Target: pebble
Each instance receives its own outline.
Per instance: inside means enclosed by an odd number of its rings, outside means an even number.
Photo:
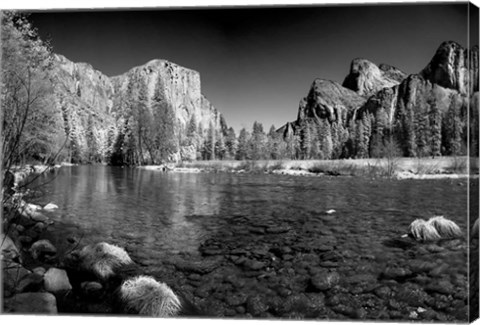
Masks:
[[[313,287],[317,289],[317,290],[324,291],[328,290],[332,288],[340,282],[340,275],[336,272],[331,272],[327,273],[321,274],[316,275],[311,278],[311,283]]]

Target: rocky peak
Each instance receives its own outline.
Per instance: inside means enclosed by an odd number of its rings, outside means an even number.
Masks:
[[[349,73],[342,84],[343,86],[356,92],[360,95],[365,97],[369,97],[385,87],[392,87],[400,83],[405,78],[405,74],[401,71],[391,66],[383,64],[380,68],[375,64],[365,59],[357,58],[352,61]]]
[[[143,65],[132,68],[127,72],[119,76],[112,77],[116,95],[126,94],[129,83],[133,86],[133,92],[137,93],[141,83],[147,85],[147,99],[150,105],[155,92],[155,87],[161,87],[161,91],[165,98],[166,102],[170,103],[175,112],[178,121],[184,126],[189,122],[192,115],[194,115],[197,122],[204,130],[208,129],[210,123],[213,122],[214,127],[219,125],[219,115],[217,111],[201,93],[201,84],[200,75],[197,71],[186,68],[166,60],[156,59],[150,61]]]
[[[443,87],[456,90],[462,94],[466,94],[470,91],[478,91],[478,47],[474,48],[470,51],[464,48],[459,43],[452,41],[447,41],[442,43],[428,65],[421,71],[421,75],[426,79]],[[470,57],[471,72],[469,72],[469,55]],[[472,85],[469,85],[469,78],[472,78]]]
[[[315,79],[312,85],[304,105],[299,105],[305,109],[306,109],[305,116],[314,117],[320,117],[324,118],[327,117],[331,120],[334,119],[334,111],[340,109],[347,112],[359,107],[365,102],[365,99],[355,92],[333,81],[322,79]]]

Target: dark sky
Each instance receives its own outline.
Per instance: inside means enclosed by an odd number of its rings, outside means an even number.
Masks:
[[[165,59],[200,72],[203,93],[237,131],[242,127],[250,129],[255,120],[262,122],[266,131],[273,123],[277,127],[296,118],[299,100],[306,95],[313,80],[317,77],[342,82],[348,72],[351,60],[357,57],[366,58],[376,63],[387,63],[413,74],[424,68],[443,41],[454,40],[467,47],[467,3],[427,5],[405,5],[331,6],[270,8],[163,10],[55,12],[36,12],[30,17],[43,39],[49,39],[55,51],[76,62],[87,62],[109,76],[117,75],[155,58]]]

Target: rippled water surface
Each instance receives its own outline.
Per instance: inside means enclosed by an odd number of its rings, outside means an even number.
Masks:
[[[327,308],[322,312],[329,318],[366,318],[371,319],[408,318],[410,308],[422,306],[436,314],[431,319],[441,319],[441,315],[449,315],[445,320],[466,319],[452,310],[457,299],[456,309],[465,307],[466,296],[467,252],[464,240],[426,245],[400,239],[414,219],[442,215],[456,222],[467,233],[467,182],[463,180],[396,180],[341,177],[301,177],[260,174],[164,173],[139,169],[98,166],[62,167],[51,181],[52,173],[37,181],[44,183],[37,203],[53,202],[60,207],[51,216],[60,225],[72,225],[83,243],[106,241],[125,246],[135,259],[153,270],[158,269],[165,258],[179,255],[202,261],[219,257],[218,271],[246,278],[253,285],[237,287],[225,279],[225,288],[205,303],[198,277],[191,278],[192,267],[177,276],[177,283],[199,301],[209,306],[216,298],[224,315],[283,316],[300,311],[276,312],[272,305],[257,315],[242,304],[231,304],[224,296],[246,292],[287,295],[282,288],[287,288],[292,293],[316,294],[324,299],[322,305],[329,306],[329,296],[339,297],[343,294],[363,298],[346,309]],[[434,289],[427,292],[435,301],[429,304],[426,297],[415,305],[409,300],[399,307],[389,306],[387,298],[373,292],[383,286],[391,287],[392,295],[401,292],[402,286],[413,284],[425,288],[441,280],[450,282],[452,293]],[[318,272],[338,272],[340,279],[338,291],[317,290],[310,284]],[[408,284],[405,277],[387,274],[393,268],[407,269]],[[417,270],[413,260],[431,262],[429,267]],[[449,307],[435,305],[436,300],[444,298],[435,295],[446,295]],[[217,292],[221,286],[217,283],[216,287],[209,288],[209,294]],[[290,285],[280,283],[283,278],[289,279]],[[203,270],[200,275],[207,279],[209,274]],[[330,215],[324,212],[331,209],[337,211]]]

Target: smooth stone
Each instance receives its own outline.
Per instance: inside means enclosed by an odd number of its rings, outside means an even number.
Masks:
[[[33,269],[32,272],[39,275],[44,276],[46,272],[46,269],[43,267],[37,267]]]
[[[52,210],[58,209],[58,206],[57,205],[52,203],[49,203],[43,207],[43,210],[51,211]]]
[[[260,262],[255,260],[251,260],[249,259],[245,261],[244,266],[252,270],[259,270],[265,267],[266,265],[266,263]]]
[[[3,259],[8,260],[12,260],[16,258],[20,257],[20,255],[19,251],[14,242],[10,237],[4,234],[0,234],[0,252]]]
[[[46,255],[55,255],[57,252],[57,250],[50,241],[44,239],[36,242],[31,246],[30,251],[34,259],[38,259],[41,258]]]
[[[57,307],[56,300],[55,296],[50,293],[40,292],[36,292],[34,293],[21,293],[14,296],[4,301],[4,311],[8,312],[26,314],[57,314]]]
[[[51,268],[44,274],[44,284],[45,290],[50,292],[55,293],[71,290],[72,288],[65,270],[55,268]]]

